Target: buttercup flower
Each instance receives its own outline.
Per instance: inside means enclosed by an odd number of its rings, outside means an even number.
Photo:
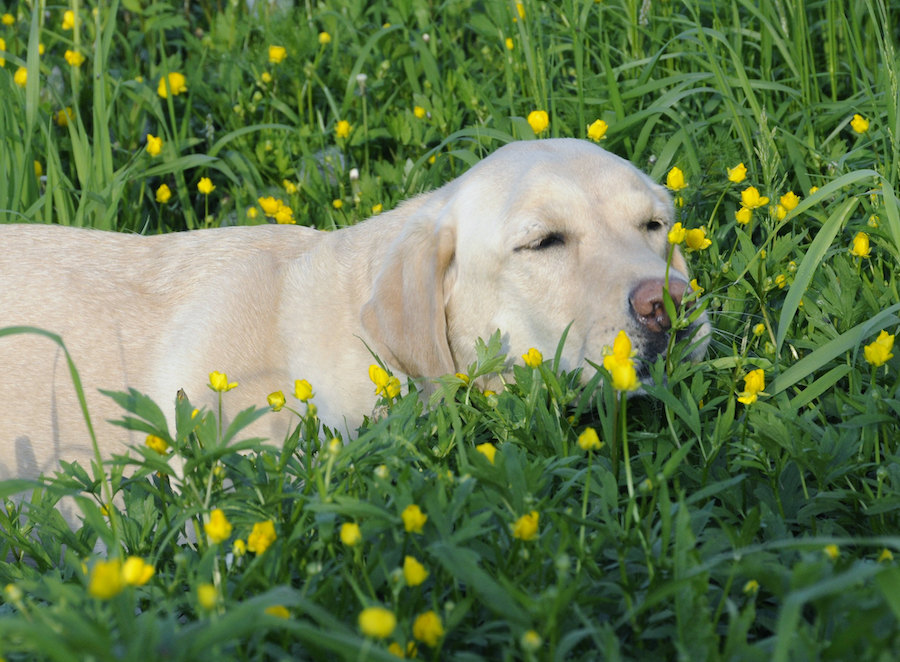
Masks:
[[[535,135],[537,135],[545,131],[549,125],[549,117],[547,112],[543,110],[534,110],[529,113],[527,120]]]
[[[869,120],[865,118],[858,114],[854,114],[853,118],[851,120],[850,124],[853,130],[858,134],[862,134],[868,131],[870,125]]]
[[[494,460],[497,450],[496,446],[490,443],[486,442],[476,446],[476,451],[477,451],[484,455],[491,464],[494,464]]]
[[[524,541],[532,541],[538,537],[539,521],[539,513],[533,510],[529,513],[522,516],[514,523],[512,531],[514,538]]]
[[[532,346],[527,353],[522,355],[523,360],[526,366],[533,369],[539,367],[543,361],[542,353]]]
[[[332,202],[332,207],[336,210],[340,210],[343,206],[343,201],[340,199],[334,199]]]
[[[514,42],[512,38],[507,37],[505,40],[505,45],[506,49],[510,51],[514,50]]]
[[[34,168],[35,177],[40,178],[43,174],[43,168],[39,160],[34,160],[33,164]]]
[[[685,239],[687,231],[680,222],[676,222],[670,230],[667,235],[668,242],[671,244],[681,244]]]
[[[373,215],[375,215],[379,214],[383,211],[383,207],[382,203],[376,203],[376,204],[372,206],[371,211]]]
[[[158,436],[152,434],[148,434],[145,441],[146,446],[158,453],[162,455],[166,454],[169,447],[169,444],[164,440]]]
[[[12,14],[8,13],[4,13],[0,18],[0,22],[4,25],[11,26],[15,24],[15,18]]]
[[[207,583],[197,586],[197,600],[202,607],[207,610],[212,610],[216,605],[218,594],[214,585]]]
[[[14,74],[14,83],[18,86],[22,88],[26,87],[27,81],[27,69],[24,67],[19,67]]]
[[[161,184],[156,191],[155,196],[155,200],[161,204],[165,204],[171,199],[172,193],[170,189],[166,184]]]
[[[268,59],[271,64],[279,64],[286,58],[287,54],[285,47],[276,45],[270,45],[268,49]]]
[[[64,109],[60,109],[55,115],[57,124],[61,127],[66,127],[70,121],[74,120],[74,110],[70,107],[65,107]]]
[[[330,43],[332,39],[330,34],[324,31],[319,33],[318,37],[318,41],[320,45],[326,45]]]
[[[347,120],[341,120],[336,124],[335,131],[337,138],[341,139],[345,139],[349,137],[352,128],[350,124]]]
[[[155,572],[154,567],[146,562],[141,558],[137,556],[130,556],[125,562],[122,568],[122,577],[124,582],[129,585],[136,586],[141,586],[147,583],[151,579]]]
[[[876,368],[881,366],[893,357],[892,351],[895,335],[889,334],[885,330],[881,330],[877,339],[868,345],[864,346],[864,356],[866,361]]]
[[[774,283],[779,289],[783,289],[786,285],[787,280],[785,274],[779,274],[774,278]]]
[[[876,562],[881,563],[893,561],[894,557],[892,553],[888,548],[883,548]]]
[[[532,653],[538,652],[543,642],[539,633],[532,629],[530,629],[523,633],[520,639],[520,644],[525,651]]]
[[[264,609],[264,613],[280,618],[285,620],[290,618],[290,612],[285,606],[281,605],[273,605]]]
[[[403,568],[403,574],[408,586],[413,587],[420,585],[426,580],[429,574],[424,565],[412,556],[407,555],[404,559]]]
[[[74,29],[75,25],[75,13],[71,10],[66,10],[63,15],[62,28],[64,30],[70,30]]]
[[[151,134],[147,134],[146,138],[147,140],[146,151],[153,157],[158,156],[161,152],[163,143],[162,139]]]
[[[711,245],[711,241],[706,236],[705,228],[698,228],[694,229],[686,230],[685,243],[689,251],[697,251],[706,249]]]
[[[861,258],[866,258],[870,257],[870,243],[868,234],[864,232],[858,232],[853,238],[850,252],[853,256]]]
[[[678,167],[673,167],[668,173],[666,179],[666,187],[672,191],[676,192],[684,189],[688,186],[683,173]]]
[[[251,533],[248,537],[247,542],[247,549],[259,555],[265,552],[277,538],[277,537],[272,519],[261,522],[254,523]]]
[[[118,559],[114,559],[109,561],[98,560],[93,567],[89,578],[88,591],[90,595],[96,598],[105,600],[113,597],[118,594],[124,589],[125,585],[122,575],[122,562]]]
[[[233,382],[229,383],[226,374],[216,371],[212,371],[209,376],[209,386],[214,390],[218,392],[226,392],[238,386],[238,382]]]
[[[525,10],[523,3],[517,1],[516,6],[516,10],[519,18],[525,19],[526,15]]]
[[[632,344],[624,330],[620,330],[615,339],[612,348],[604,347],[603,366],[609,371],[619,365],[623,365],[632,366],[634,353],[632,350]]]
[[[406,532],[422,534],[424,525],[429,517],[422,512],[418,505],[414,504],[409,504],[401,514],[401,516],[404,526]]]
[[[85,58],[80,52],[67,49],[64,53],[64,58],[69,65],[73,67],[79,67],[85,60]]]
[[[741,183],[746,177],[747,169],[742,162],[738,164],[738,165],[732,168],[727,168],[727,179],[733,183]]]
[[[756,402],[760,394],[765,395],[763,391],[765,387],[764,372],[762,369],[756,369],[749,372],[744,378],[744,391],[739,394],[738,401],[745,405],[749,405]]]
[[[585,451],[599,450],[603,445],[595,429],[591,427],[587,427],[579,436],[577,442],[580,448]]]
[[[313,397],[313,391],[311,385],[306,379],[295,380],[295,386],[294,397],[303,402],[306,402]]]
[[[801,199],[792,191],[791,191],[780,197],[779,202],[781,206],[785,208],[785,210],[790,211],[797,207]]]
[[[755,595],[759,590],[760,586],[757,580],[751,579],[745,583],[743,589],[743,593],[750,595]]]
[[[225,514],[222,510],[217,508],[211,511],[208,522],[204,524],[204,530],[210,540],[214,544],[218,544],[228,539],[232,532],[232,525],[228,520]]]
[[[738,223],[742,225],[747,225],[751,221],[752,217],[752,211],[750,208],[742,206],[735,214],[735,218]]]
[[[438,641],[445,634],[440,616],[435,611],[431,610],[417,616],[413,624],[413,637],[418,640],[433,648],[437,645]]]
[[[764,206],[769,203],[769,198],[760,195],[758,191],[755,187],[751,186],[741,191],[741,199],[743,206],[749,209],[756,209]]]
[[[587,134],[589,139],[598,142],[604,138],[609,126],[603,119],[598,119],[588,126],[588,130]]]
[[[349,547],[353,547],[362,541],[362,536],[360,528],[358,524],[350,522],[346,522],[341,525],[339,535],[342,543]]]
[[[272,393],[267,396],[267,402],[270,407],[272,407],[273,411],[280,411],[284,406],[286,402],[285,397],[282,391],[277,391]]]
[[[376,385],[375,394],[391,399],[399,395],[401,388],[401,384],[398,377],[390,375],[382,368],[376,364],[372,364],[369,368],[369,374],[370,380]]]
[[[284,187],[287,194],[291,195],[296,193],[298,189],[297,185],[293,182],[285,178],[282,183],[283,187]]]
[[[765,332],[765,325],[762,323],[757,323],[753,328],[753,332],[754,336],[758,337],[762,336]]]
[[[364,635],[375,638],[382,639],[389,637],[393,632],[396,626],[396,617],[393,612],[382,607],[368,607],[359,614],[358,621],[359,626]]]
[[[830,544],[823,547],[823,552],[829,559],[833,561],[837,559],[840,555],[840,551],[838,545],[834,544]]]
[[[0,37],[0,51],[6,51],[6,43],[4,39]],[[5,58],[1,57],[0,58],[0,68],[6,67],[5,66],[5,62],[6,64]]]
[[[263,197],[258,198],[257,202],[263,210],[264,213],[268,216],[274,216],[283,204],[280,200],[278,200],[271,196],[265,198]]]
[[[178,72],[171,72],[166,76],[162,77],[159,82],[157,91],[160,98],[167,98],[169,93],[176,96],[187,91],[186,79],[184,75]]]
[[[416,118],[421,119],[426,116],[426,111],[423,107],[419,106],[414,106],[413,113]]]
[[[637,373],[633,365],[616,364],[610,371],[613,389],[620,391],[632,391],[637,389],[641,385],[637,377]]]
[[[198,183],[197,187],[199,192],[205,195],[209,195],[215,190],[215,186],[210,179],[206,177],[202,177]]]

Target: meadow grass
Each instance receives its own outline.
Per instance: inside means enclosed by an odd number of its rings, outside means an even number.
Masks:
[[[654,367],[646,398],[616,393],[602,367],[589,384],[559,370],[550,346],[537,368],[518,366],[502,393],[482,393],[476,379],[504,365],[497,338],[485,339],[464,375],[444,377],[429,402],[416,390],[380,401],[386,415],[365,424],[351,441],[320,427],[312,400],[287,399],[300,424],[286,440],[246,440],[240,430],[267,409],[231,413],[223,430],[221,411],[194,412],[188,401],[176,402],[176,430],[169,430],[161,407],[136,393],[111,394],[123,407],[122,425],[150,435],[151,443],[106,466],[69,466],[0,515],[0,654],[4,659],[396,659],[396,654],[432,659],[894,660],[900,658],[900,528],[900,360],[875,339],[900,329],[900,172],[900,100],[897,2],[703,0],[515,2],[307,2],[281,8],[263,3],[76,2],[69,5],[7,4],[0,30],[0,222],[50,222],[146,234],[281,219],[328,229],[344,227],[449,180],[508,140],[536,138],[527,116],[544,109],[550,124],[538,135],[586,138],[596,119],[609,126],[599,142],[664,182],[677,167],[688,185],[675,191],[679,222],[705,231],[711,245],[687,255],[715,329],[708,359],[694,365],[677,360],[687,349],[676,344]],[[73,533],[52,506],[64,495],[75,496],[85,524]],[[183,74],[187,90],[160,97],[159,80]],[[763,370],[765,389],[749,402],[746,375]],[[745,214],[749,185],[768,200]],[[595,429],[602,447],[584,451],[578,441]],[[184,461],[184,479],[176,481],[169,465],[174,454]],[[0,485],[4,499],[24,489],[21,481]],[[743,162],[746,179],[732,182],[727,173]],[[204,177],[216,188],[204,195],[197,187]]]

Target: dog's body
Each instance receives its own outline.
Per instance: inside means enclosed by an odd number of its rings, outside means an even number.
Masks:
[[[511,143],[449,184],[357,226],[329,233],[289,226],[235,227],[148,237],[39,225],[0,225],[0,327],[30,325],[61,335],[80,372],[93,420],[119,419],[122,410],[97,390],[135,388],[151,397],[171,416],[176,392],[183,388],[195,406],[213,406],[216,396],[207,386],[210,371],[219,370],[240,385],[225,395],[226,410],[232,414],[249,405],[264,406],[271,391],[291,392],[295,378],[311,381],[320,418],[327,425],[351,433],[377,401],[368,373],[373,351],[400,377],[434,377],[462,370],[474,359],[475,341],[500,329],[510,358],[534,347],[552,353],[565,329],[571,324],[562,358],[565,369],[581,365],[586,357],[597,361],[620,329],[627,331],[639,356],[652,359],[665,344],[662,284],[672,210],[668,194],[627,162],[591,144],[571,139]],[[54,470],[60,460],[90,462],[91,446],[63,355],[52,341],[29,333],[0,337],[0,478],[29,477]],[[101,450],[107,457],[138,441],[119,427],[97,424]],[[266,415],[254,432],[281,441],[291,421],[286,412]],[[684,260],[675,254],[671,289],[677,302],[687,286]],[[709,335],[704,316],[697,337]]]

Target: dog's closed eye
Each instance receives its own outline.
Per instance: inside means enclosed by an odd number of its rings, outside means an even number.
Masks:
[[[665,225],[661,222],[656,220],[650,220],[644,223],[643,228],[646,232],[650,233],[654,233],[664,229]]]
[[[565,245],[566,239],[563,233],[559,232],[550,232],[546,234],[515,248],[516,252],[524,250],[533,251],[542,251],[553,248],[561,247]]]

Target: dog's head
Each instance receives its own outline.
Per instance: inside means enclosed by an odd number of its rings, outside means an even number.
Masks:
[[[568,326],[569,331],[562,355],[562,368],[573,369],[589,359],[598,363],[621,329],[630,337],[637,357],[646,364],[666,349],[671,324],[663,303],[669,230],[674,219],[670,195],[631,164],[589,142],[567,139],[512,143],[500,149],[453,182],[418,202],[390,253],[362,317],[378,351],[404,373],[415,376],[436,376],[464,368],[474,357],[474,342],[500,329],[509,355],[515,358],[533,346],[550,355]],[[686,260],[676,248],[668,278],[668,290],[677,307],[689,290]],[[693,358],[704,354],[710,326],[704,314],[685,332],[696,339]]]

